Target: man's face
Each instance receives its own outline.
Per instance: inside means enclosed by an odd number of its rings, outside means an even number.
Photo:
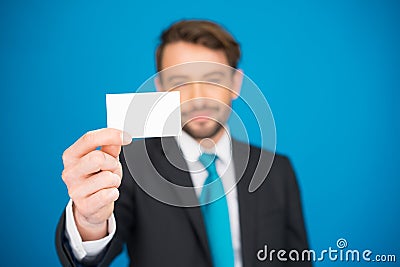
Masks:
[[[221,50],[213,50],[201,45],[184,42],[177,42],[165,46],[162,61],[161,67],[163,71],[160,76],[159,86],[165,91],[180,91],[181,99],[182,127],[186,132],[196,139],[211,138],[219,132],[228,119],[230,112],[232,99],[236,98],[241,84],[241,73],[230,68],[225,53]],[[191,63],[189,62],[203,61],[199,63]]]

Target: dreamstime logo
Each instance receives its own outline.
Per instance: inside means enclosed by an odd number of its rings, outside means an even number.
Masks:
[[[291,261],[295,262],[302,261],[318,261],[318,262],[326,260],[334,261],[353,262],[396,262],[396,254],[374,254],[371,250],[367,249],[362,251],[355,249],[345,249],[349,246],[347,240],[343,238],[339,238],[336,243],[337,249],[330,248],[322,250],[319,253],[314,250],[301,250],[303,251],[293,250],[287,251],[282,249],[278,250],[273,249],[269,250],[267,245],[264,245],[264,248],[259,250],[257,253],[257,259],[262,262],[266,261],[271,262],[275,260],[282,261],[280,262]]]
[[[346,248],[348,244],[347,245],[347,240],[343,238],[339,238],[336,243],[338,248],[341,249]]]

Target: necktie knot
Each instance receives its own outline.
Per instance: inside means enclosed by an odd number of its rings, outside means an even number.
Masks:
[[[215,176],[218,177],[218,174],[216,168],[216,162],[217,156],[216,154],[206,153],[202,153],[199,158],[199,160],[206,169],[209,175],[215,177]]]

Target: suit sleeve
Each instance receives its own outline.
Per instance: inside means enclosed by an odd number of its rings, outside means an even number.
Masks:
[[[75,261],[75,259],[69,246],[68,241],[66,238],[65,233],[65,212],[63,212],[56,229],[56,241],[55,239],[57,253],[60,261],[63,266],[76,266]]]
[[[286,184],[286,193],[287,199],[286,203],[287,207],[287,219],[286,223],[287,235],[287,247],[289,250],[294,249],[301,253],[304,249],[305,250],[309,249],[303,214],[299,186],[296,177],[295,173],[289,159],[286,157],[284,157],[284,161],[287,179]],[[293,262],[294,266],[311,266],[311,261],[304,261],[306,262],[299,261],[301,262]]]
[[[75,256],[69,240],[67,236],[66,229],[66,212],[64,211],[60,219],[56,232],[56,248],[60,261],[63,266],[98,266],[99,262],[104,258],[105,251],[101,251],[98,255],[94,256],[86,257],[79,262]]]

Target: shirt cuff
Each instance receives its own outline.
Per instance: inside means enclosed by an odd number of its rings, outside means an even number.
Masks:
[[[76,226],[73,214],[72,205],[72,200],[70,200],[66,208],[66,226],[65,226],[67,238],[68,238],[72,251],[76,259],[80,261],[86,257],[94,257],[98,255],[108,244],[111,240],[115,234],[116,230],[116,223],[115,218],[113,213],[108,220],[108,235],[102,239],[91,241],[87,241],[83,242],[81,237]]]

